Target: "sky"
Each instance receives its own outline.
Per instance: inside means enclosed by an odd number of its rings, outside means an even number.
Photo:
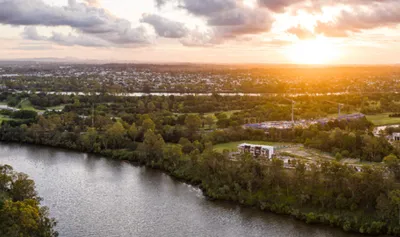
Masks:
[[[69,58],[111,61],[125,61],[167,63],[189,62],[194,63],[249,63],[272,64],[395,64],[400,63],[400,0],[0,0],[0,59],[61,58]]]

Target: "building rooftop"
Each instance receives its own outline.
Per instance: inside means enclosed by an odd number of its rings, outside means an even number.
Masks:
[[[275,148],[273,146],[263,145],[258,145],[254,144],[242,143],[244,144],[240,144],[238,147],[250,146],[251,147],[261,147],[262,149],[266,149],[271,150]]]

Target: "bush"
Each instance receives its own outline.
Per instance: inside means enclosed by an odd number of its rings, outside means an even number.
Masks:
[[[338,151],[338,153],[336,153],[335,157],[336,161],[341,161],[343,158],[342,153],[341,155]]]
[[[27,119],[25,120],[31,119],[35,119],[37,116],[38,115],[36,111],[26,110],[21,110],[14,112],[11,116],[12,118],[19,119]]]

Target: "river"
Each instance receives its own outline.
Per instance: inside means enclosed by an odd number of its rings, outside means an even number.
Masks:
[[[354,237],[359,235],[345,233],[340,230],[324,226],[310,226],[286,216],[281,216],[235,205],[230,203],[209,201],[204,197],[199,189],[174,180],[164,173],[144,167],[137,167],[128,163],[106,159],[102,157],[58,149],[37,146],[0,143],[0,164],[10,164],[17,171],[26,173],[35,180],[39,195],[44,198],[42,203],[50,208],[50,215],[58,220],[57,229],[62,237],[155,237],[159,236],[234,237],[258,236],[281,237]]]

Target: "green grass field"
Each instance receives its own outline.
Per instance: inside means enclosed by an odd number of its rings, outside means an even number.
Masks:
[[[26,99],[22,101],[21,102],[19,105],[20,109],[23,110],[30,110],[37,111],[32,105],[30,101]]]
[[[1,115],[0,116],[0,125],[5,121],[17,120],[19,119],[14,119],[7,116]]]
[[[400,124],[400,118],[391,118],[388,116],[392,113],[383,113],[379,114],[373,115],[368,115],[366,116],[368,120],[374,124],[374,125],[378,126],[387,125]]]
[[[217,113],[224,113],[229,117],[231,117],[234,113],[242,111],[240,110],[232,110],[230,111],[219,111],[215,112],[205,113],[204,116],[213,115],[215,115]],[[185,113],[183,113],[174,113],[177,115],[181,115]],[[199,113],[187,113],[190,114],[195,114],[200,115]]]
[[[42,110],[35,109],[29,100],[24,100],[19,104],[19,108],[22,110],[30,110],[38,112],[44,112],[46,111]],[[62,105],[50,107],[45,108],[50,111],[55,110],[62,110],[64,109],[66,105],[64,104]]]
[[[280,143],[274,142],[256,141],[250,141],[244,140],[246,141],[232,142],[220,144],[214,146],[214,150],[221,153],[225,150],[233,151],[237,151],[237,148],[239,144],[245,143],[259,145],[279,146],[284,145],[291,145],[288,143]]]
[[[47,107],[46,109],[51,111],[54,110],[63,110],[64,109],[66,105],[58,105],[60,106]]]
[[[232,111],[227,111],[215,112],[205,113],[204,115],[206,116],[211,115],[215,115],[215,113],[224,113],[229,117],[231,117],[234,113],[242,111],[240,110],[230,110]]]

